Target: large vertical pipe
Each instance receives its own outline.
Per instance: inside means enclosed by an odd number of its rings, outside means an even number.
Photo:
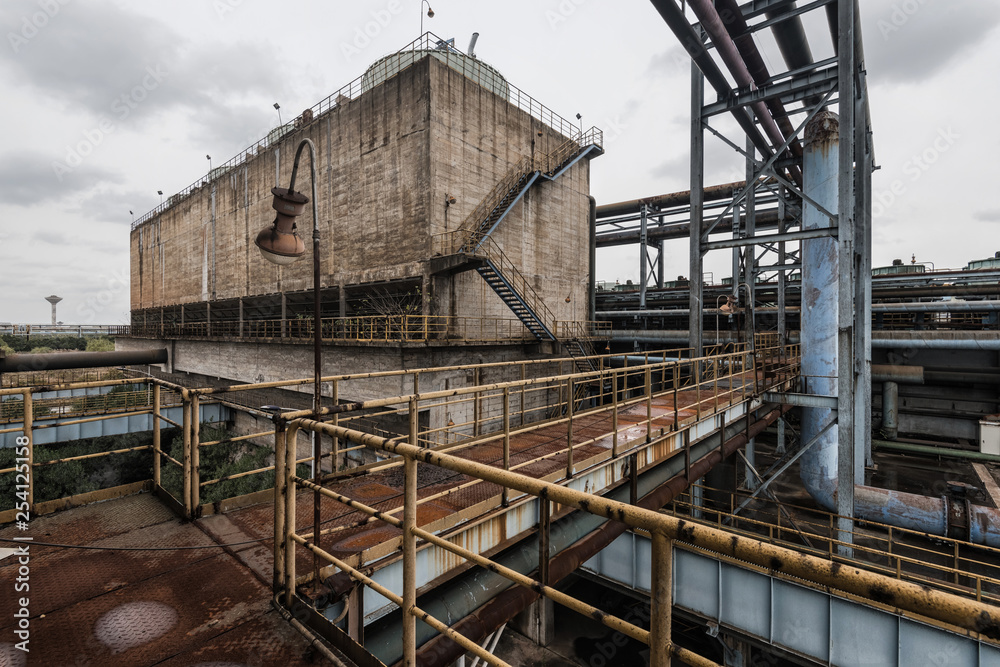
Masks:
[[[597,208],[596,199],[592,196],[588,196],[589,202],[589,272],[588,309],[587,320],[593,322],[596,318],[596,264],[597,236]]]
[[[832,236],[802,241],[802,283],[801,326],[802,355],[801,368],[807,394],[836,396],[838,391],[837,370],[838,330],[837,326],[839,269],[837,241]],[[819,112],[806,128],[806,143],[803,156],[804,186],[807,197],[829,211],[837,211],[838,195],[839,141],[837,116],[831,112]],[[828,429],[802,457],[800,476],[810,494],[825,507],[832,508],[835,503],[835,481],[837,477],[837,438],[835,429]],[[830,408],[803,408],[802,438],[804,443],[812,440],[836,417]],[[809,201],[803,201],[802,228],[807,231],[832,227],[831,219]]]

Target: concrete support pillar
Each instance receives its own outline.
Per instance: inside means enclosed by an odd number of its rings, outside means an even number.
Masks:
[[[239,298],[238,302],[239,306],[239,327],[238,334],[241,339],[244,335],[244,302],[242,298]]]
[[[339,302],[339,306],[338,315],[341,319],[346,317],[346,288],[344,284],[340,282],[338,292]]]
[[[548,646],[554,638],[554,608],[552,600],[542,597],[530,605],[527,609],[515,616],[511,623],[513,628],[540,646]]]
[[[898,436],[898,384],[894,382],[883,382],[882,407],[882,429],[884,437],[889,440],[895,440]]]
[[[777,434],[776,453],[779,455],[784,455],[786,451],[786,447],[785,442],[786,438],[785,431],[785,423],[783,418],[779,417],[777,421]]]
[[[432,315],[432,278],[429,272],[425,271],[422,277],[421,292],[421,314],[426,317]]]

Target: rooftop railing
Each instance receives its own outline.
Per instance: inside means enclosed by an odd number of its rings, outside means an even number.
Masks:
[[[469,69],[469,62],[480,63],[432,33],[428,32],[390,56],[413,54],[412,60],[400,63],[387,57],[379,60],[365,73],[314,105],[293,123],[282,125],[270,131],[266,136],[170,197],[166,201],[133,221],[131,230],[137,229],[177,203],[255,156],[264,149],[279,144],[285,136],[316,122],[321,116],[351,102],[370,90],[374,86],[384,82],[430,54],[457,70],[466,73]],[[580,133],[580,127],[557,114],[548,107],[507,81],[490,66],[479,66],[471,73],[486,89],[506,91],[508,102],[568,138]]]

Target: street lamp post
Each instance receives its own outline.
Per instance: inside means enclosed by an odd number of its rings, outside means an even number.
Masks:
[[[433,10],[430,5],[429,0],[421,0],[421,14],[420,18],[421,22],[420,24],[421,36],[424,34],[423,27],[423,19],[424,15],[423,8],[426,3],[427,9],[426,14],[428,18],[433,18],[435,14]]]
[[[288,188],[272,187],[273,200],[272,207],[277,213],[273,223],[259,232],[255,242],[265,259],[278,265],[289,265],[304,255],[306,247],[296,231],[295,218],[302,213],[310,198],[294,190],[300,158],[304,148],[309,148],[312,201],[313,229],[312,233],[314,317],[313,334],[314,360],[314,418],[318,419],[321,406],[321,309],[320,286],[320,237],[318,225],[318,208],[315,146],[310,139],[304,138],[297,147]],[[316,484],[321,485],[321,467],[320,436],[313,432],[313,477]],[[314,492],[314,533],[313,540],[316,546],[320,547],[320,495]],[[314,569],[318,583],[318,557],[314,555]],[[296,447],[294,441],[287,446]],[[276,488],[280,482],[275,479]]]

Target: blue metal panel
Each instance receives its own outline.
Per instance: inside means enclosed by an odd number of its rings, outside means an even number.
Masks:
[[[709,554],[674,546],[674,605],[739,632],[758,637],[765,642],[820,662],[844,667],[878,665],[932,665],[936,667],[975,665],[1000,667],[1000,647],[904,618],[896,614],[801,585],[778,579],[765,572],[714,558]],[[648,591],[651,568],[650,540],[639,534],[626,534],[584,564],[584,568],[638,590]]]
[[[984,644],[980,644],[980,661],[979,663],[981,667],[1000,667],[1000,648]]]
[[[830,638],[830,610],[829,595],[779,580],[774,580],[772,606],[773,612],[773,643],[813,657],[825,662],[829,660]]]
[[[877,610],[832,597],[831,604],[831,663],[840,666],[892,665],[897,663],[899,643],[899,622],[898,618]]]
[[[978,647],[974,641],[934,628],[903,619],[900,626],[899,657],[898,664],[908,667],[953,667],[976,665],[978,660]],[[872,639],[869,634],[868,641]]]
[[[689,609],[711,619],[718,620],[720,611],[719,590],[720,562],[691,552],[674,549],[674,601],[675,605]]]
[[[722,568],[720,608],[720,622],[735,627],[739,627],[747,633],[761,638],[766,641],[770,638],[771,624],[771,580],[765,575],[749,570],[727,567]],[[754,604],[747,604],[747,599],[755,601]]]

